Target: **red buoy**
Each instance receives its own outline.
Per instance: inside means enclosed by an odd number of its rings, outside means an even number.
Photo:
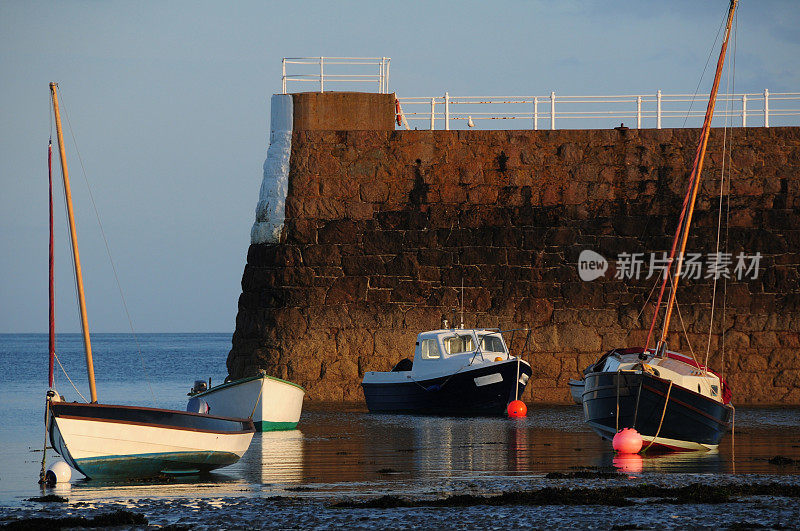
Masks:
[[[624,428],[615,435],[612,441],[612,445],[615,451],[621,454],[637,454],[641,449],[643,444],[643,440],[640,434],[633,428]]]
[[[525,417],[527,413],[527,408],[524,402],[520,400],[514,400],[508,404],[507,409],[508,416],[517,418],[521,417]]]

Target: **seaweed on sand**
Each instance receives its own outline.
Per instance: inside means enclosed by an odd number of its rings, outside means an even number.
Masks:
[[[1,525],[0,529],[7,530],[57,530],[67,528],[101,528],[119,526],[141,526],[149,524],[147,518],[142,514],[124,510],[118,510],[108,513],[100,514],[91,518],[73,516],[56,518],[39,517],[23,518]]]
[[[679,487],[665,487],[650,485],[623,486],[608,488],[571,488],[565,487],[553,488],[549,487],[537,490],[508,492],[498,495],[483,495],[461,494],[433,500],[409,499],[391,495],[364,501],[344,501],[331,505],[332,508],[359,508],[376,509],[426,507],[463,507],[479,505],[497,506],[514,505],[542,506],[549,505],[585,505],[626,506],[633,505],[635,499],[648,499],[650,503],[693,504],[715,504],[735,502],[737,497],[752,496],[774,496],[800,498],[800,485],[789,485],[777,483],[757,484],[735,484],[709,485],[696,483]]]
[[[30,498],[26,498],[25,501],[39,502],[44,503],[58,502],[59,503],[68,502],[68,499],[54,494],[49,494]]]

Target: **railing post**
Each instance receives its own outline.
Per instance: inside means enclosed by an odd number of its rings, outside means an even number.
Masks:
[[[662,129],[662,106],[661,108],[662,100],[662,94],[660,88],[657,92],[657,129]]]
[[[768,89],[764,89],[764,128],[770,128],[769,121],[769,93]]]
[[[320,92],[324,92],[324,71],[323,66],[324,58],[320,56]]]
[[[385,76],[384,81],[384,85],[385,93],[388,93],[389,69],[390,71],[390,58],[386,58]]]
[[[282,93],[286,95],[286,58],[282,58]]]
[[[449,107],[449,92],[445,92],[444,98],[445,104],[445,130],[450,130],[449,123],[450,118]]]
[[[642,98],[641,96],[637,96],[637,129],[641,129],[641,110]]]
[[[747,117],[747,94],[743,94],[742,97],[742,127],[746,127]]]
[[[555,130],[555,92],[551,91],[550,99],[551,115],[551,130]]]
[[[432,97],[431,100],[430,121],[430,130],[434,130],[435,122],[435,98]]]
[[[534,130],[538,130],[538,97],[534,96],[533,101],[533,126]]]
[[[381,61],[379,62],[378,89],[378,93],[383,93],[383,61],[384,58],[381,58]]]

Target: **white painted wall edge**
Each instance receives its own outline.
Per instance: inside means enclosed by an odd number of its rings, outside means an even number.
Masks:
[[[285,208],[288,186],[293,120],[293,109],[292,96],[287,94],[274,94],[271,99],[271,126],[270,141],[264,166],[263,178],[260,190],[259,199],[256,209],[256,219],[251,231],[251,244],[264,243],[278,243],[285,220]]]

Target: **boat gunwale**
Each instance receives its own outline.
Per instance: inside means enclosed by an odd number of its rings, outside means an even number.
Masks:
[[[367,371],[361,381],[361,385],[391,385],[405,383],[423,383],[429,381],[450,377],[456,374],[467,374],[472,371],[476,371],[498,367],[503,367],[508,364],[515,364],[519,361],[520,366],[525,365],[532,370],[532,365],[524,359],[516,358],[507,359],[497,362],[493,361],[478,365],[470,364],[463,366],[459,369],[451,371],[443,372],[433,375],[420,375],[421,379],[415,379],[413,373],[413,369],[408,371]],[[407,373],[411,375],[411,380],[383,382],[365,382],[366,374],[393,374],[402,375]]]
[[[301,390],[305,395],[305,388],[298,384],[272,376],[264,374],[265,375],[257,375],[246,377],[236,380],[222,383],[199,393],[190,394],[189,396],[196,397],[201,397],[241,383],[245,383],[259,379],[268,379],[287,384],[295,387]]]
[[[255,429],[250,420],[251,424],[250,429],[230,431],[205,429],[179,426],[164,424],[150,423],[135,421],[115,419],[105,419],[101,418],[72,415],[61,415],[53,414],[56,419],[61,419],[100,422],[117,424],[134,425],[138,426],[159,428],[172,430],[176,430],[218,434],[223,435],[237,435],[241,434],[254,433]]]
[[[107,404],[72,402],[53,402],[51,405],[51,410],[56,418],[69,418],[144,425],[160,426],[179,429],[191,429],[164,424],[143,423],[114,419],[102,419],[80,415],[59,414],[54,411],[63,406],[68,407],[87,407],[109,409],[142,410],[154,412],[167,413],[182,416],[200,417],[206,419],[210,419],[228,421],[247,424],[248,423],[253,424],[252,419],[246,418],[218,416],[200,413],[151,407]],[[195,431],[204,431],[218,433],[246,433],[250,430],[244,430],[236,432],[231,432],[215,430],[192,429]]]

